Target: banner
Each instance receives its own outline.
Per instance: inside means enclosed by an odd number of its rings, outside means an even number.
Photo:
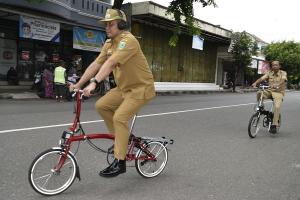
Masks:
[[[46,21],[39,19],[22,16],[20,16],[19,31],[19,37],[28,38],[39,40],[55,42],[60,42],[60,36],[59,38],[60,28],[60,24],[54,22]]]
[[[270,66],[269,62],[265,61],[259,61],[258,68],[258,74],[265,74],[270,70]]]
[[[201,38],[201,37],[197,35],[193,35],[192,48],[194,49],[203,50],[203,48],[204,38]]]
[[[74,27],[73,30],[73,48],[78,49],[86,50],[89,51],[100,52],[103,45],[104,45],[106,36],[105,32],[101,31],[91,30],[78,27]]]

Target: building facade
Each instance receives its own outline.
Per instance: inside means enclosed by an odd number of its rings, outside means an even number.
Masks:
[[[181,30],[182,34],[179,36],[179,40],[175,48],[168,45],[169,40],[173,33],[172,31],[176,25],[172,16],[166,14],[166,10],[167,8],[152,2],[139,2],[141,3],[128,4],[124,6],[125,11],[131,16],[131,32],[138,38],[153,73],[156,82],[178,82],[201,83],[216,83],[217,77],[217,59],[218,51],[222,50],[220,47],[228,48],[231,38],[231,31],[225,29],[221,27],[196,19],[195,20],[196,26],[201,27],[201,41],[200,48],[194,48],[194,37],[189,34],[186,26],[182,23]]]
[[[35,72],[40,71],[47,65],[53,65],[61,59],[68,63],[75,63],[78,73],[83,73],[85,69],[101,51],[101,47],[105,40],[105,28],[96,22],[104,17],[107,8],[111,7],[111,0],[102,1],[94,0],[45,0],[40,3],[29,3],[25,0],[0,0],[0,85],[6,85],[6,72],[11,67],[16,67],[21,84],[32,84]],[[224,66],[230,64],[230,56],[227,52],[232,32],[221,27],[196,19],[196,26],[200,27],[202,31],[200,38],[190,35],[185,25],[181,24],[181,34],[176,47],[170,47],[168,43],[176,24],[172,16],[166,14],[166,7],[152,2],[139,2],[141,3],[127,4],[123,5],[129,21],[132,33],[138,38],[154,76],[156,82],[174,82],[207,83],[222,85]],[[28,34],[28,28],[27,24],[31,25],[32,35]]]
[[[91,61],[98,55],[105,40],[105,28],[97,22],[104,17],[107,8],[111,8],[111,0],[105,0],[101,1],[93,0],[46,0],[39,3],[30,3],[25,0],[9,0],[11,1],[0,0],[0,85],[6,85],[6,73],[10,67],[14,67],[17,71],[20,80],[20,84],[31,84],[34,77],[35,72],[42,71],[45,66],[54,66],[56,62],[62,59],[69,65],[73,63],[77,69],[78,73],[82,73]]]

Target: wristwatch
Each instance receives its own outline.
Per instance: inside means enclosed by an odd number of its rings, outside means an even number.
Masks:
[[[94,77],[90,79],[90,83],[94,83],[99,84],[99,83],[95,77]]]

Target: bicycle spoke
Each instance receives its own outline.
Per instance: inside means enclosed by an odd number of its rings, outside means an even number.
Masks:
[[[46,177],[51,176],[51,174],[49,174],[39,177],[38,177],[33,180],[37,180],[42,179]]]
[[[163,146],[160,146],[160,148],[156,154],[155,157],[156,159],[161,153],[161,151],[162,153],[164,149]]]
[[[45,186],[48,182],[52,175],[50,173],[49,176],[46,180],[44,184],[43,183],[42,187],[45,188]]]

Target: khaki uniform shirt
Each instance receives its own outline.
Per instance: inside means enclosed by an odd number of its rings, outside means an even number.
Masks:
[[[277,88],[271,88],[270,90],[273,92],[278,92],[283,94],[284,96],[285,90],[285,83],[280,84],[281,81],[282,83],[282,80],[287,81],[287,73],[285,71],[281,70],[279,70],[278,73],[275,74],[274,71],[270,71],[263,76],[262,79],[267,80],[268,80],[269,86],[272,87],[272,86]]]
[[[130,32],[125,31],[113,39],[108,39],[105,43],[99,55],[96,60],[97,63],[102,65],[110,56],[114,60],[118,62],[118,64],[113,71],[113,72],[117,86],[122,92],[123,97],[128,96],[137,99],[152,99],[155,95],[154,81],[152,73],[149,67],[146,59],[143,53],[137,40]]]

